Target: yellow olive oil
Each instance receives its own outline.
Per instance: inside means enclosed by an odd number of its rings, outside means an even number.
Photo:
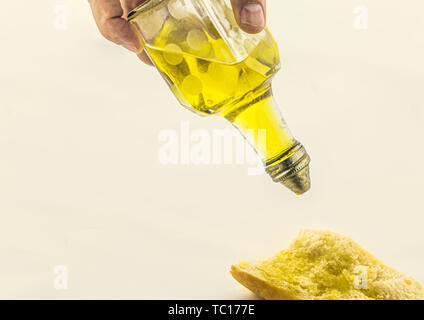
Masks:
[[[237,63],[226,63],[221,61],[230,61],[234,59],[225,42],[221,39],[215,39],[200,29],[190,30],[186,32],[172,28],[172,24],[167,21],[160,35],[156,37],[154,45],[146,45],[147,52],[172,89],[175,94],[184,105],[196,112],[204,115],[217,114],[226,118],[245,134],[248,130],[256,133],[252,143],[260,154],[267,162],[283,154],[297,143],[284,124],[273,101],[270,80],[280,67],[278,50],[272,37],[266,37],[253,48],[246,59]],[[259,132],[267,134],[265,139],[259,138]],[[199,58],[210,55],[211,59]]]

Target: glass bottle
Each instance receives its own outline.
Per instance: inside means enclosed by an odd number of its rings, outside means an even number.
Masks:
[[[141,41],[148,55],[182,105],[201,115],[215,115],[223,117],[230,121],[249,141],[262,158],[267,172],[275,182],[284,184],[299,196],[310,189],[309,166],[310,158],[305,149],[291,134],[281,116],[272,94],[271,81],[281,66],[277,44],[267,29],[258,34],[248,34],[241,30],[237,24],[229,0],[148,0],[130,12],[127,19]],[[265,131],[265,138],[260,136]]]

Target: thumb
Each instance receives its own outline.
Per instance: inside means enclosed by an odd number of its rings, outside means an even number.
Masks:
[[[263,30],[266,24],[266,0],[231,0],[235,16],[238,23],[243,30],[249,33],[257,33]]]

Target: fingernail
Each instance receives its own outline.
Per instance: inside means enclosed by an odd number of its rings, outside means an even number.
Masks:
[[[263,9],[261,5],[257,3],[247,3],[242,9],[240,18],[242,24],[247,25],[254,27],[259,27],[263,28],[265,25],[265,21]]]

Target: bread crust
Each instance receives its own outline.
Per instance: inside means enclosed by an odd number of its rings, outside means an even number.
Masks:
[[[250,271],[246,270],[241,267],[237,265],[231,265],[231,273],[235,280],[236,280],[248,289],[260,297],[267,300],[299,300],[299,298],[292,295],[287,291],[281,288],[274,285],[265,279],[259,276],[255,275]]]

